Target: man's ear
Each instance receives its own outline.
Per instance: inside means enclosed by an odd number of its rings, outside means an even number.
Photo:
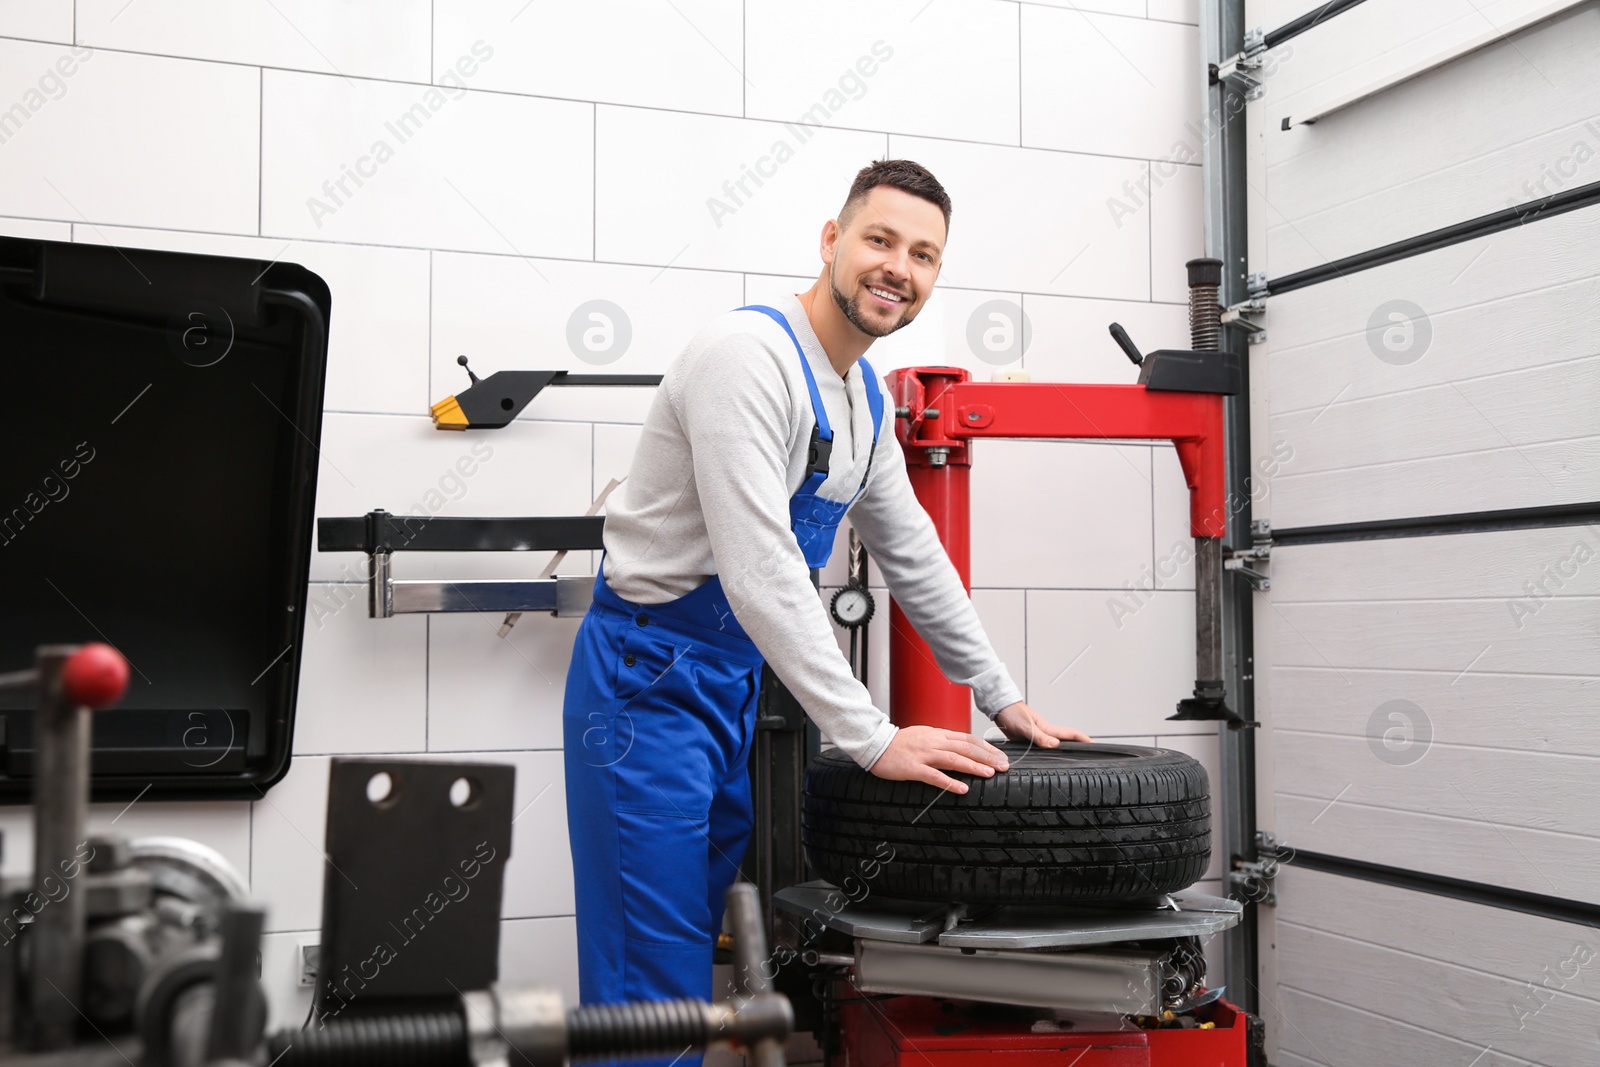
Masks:
[[[824,264],[831,266],[836,254],[838,240],[841,234],[840,228],[836,219],[828,219],[823,226],[819,246],[819,253]]]

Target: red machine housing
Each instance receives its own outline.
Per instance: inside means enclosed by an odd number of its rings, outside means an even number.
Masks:
[[[1116,1031],[1035,1031],[1033,1018],[1007,1018],[1005,1010],[988,1005],[910,996],[873,1000],[847,998],[840,1007],[841,1050],[832,1067],[912,1067],[991,1067],[1005,1065],[1049,1064],[1058,1067],[1245,1067],[1250,1061],[1250,1016],[1222,1000],[1195,1013],[1213,1029],[1132,1029]]]
[[[1223,395],[1218,394],[1152,390],[1144,386],[1014,382],[973,382],[966,370],[950,367],[896,369],[887,376],[898,414],[896,425],[914,492],[932,519],[947,553],[970,592],[970,495],[971,441],[976,438],[1167,439],[1174,443],[1190,494],[1191,533],[1198,538],[1222,538],[1227,526]],[[890,603],[890,718],[897,726],[926,725],[967,732],[970,728],[970,691],[945,679],[928,646],[894,602]]]

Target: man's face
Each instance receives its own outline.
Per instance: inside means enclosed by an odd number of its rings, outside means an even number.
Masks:
[[[828,263],[831,294],[842,313],[862,334],[882,338],[912,322],[930,295],[939,272],[947,229],[940,208],[931,202],[887,185],[872,189],[842,232],[833,221],[824,230],[824,259],[828,259],[830,234],[834,234]]]

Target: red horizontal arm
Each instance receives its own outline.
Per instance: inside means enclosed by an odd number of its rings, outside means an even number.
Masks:
[[[1224,537],[1227,519],[1222,395],[1148,390],[1140,385],[1102,385],[1055,383],[948,381],[927,397],[916,375],[935,369],[919,368],[890,375],[897,403],[909,409],[909,419],[900,422],[903,444],[909,447],[949,446],[956,450],[972,438],[1127,439],[1165,439],[1174,442],[1191,496],[1191,534],[1197,537]],[[958,375],[963,372],[941,368],[934,372]],[[937,417],[926,417],[927,408],[937,410]]]

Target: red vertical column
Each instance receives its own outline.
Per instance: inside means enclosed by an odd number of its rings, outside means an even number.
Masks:
[[[941,396],[949,386],[968,379],[968,372],[955,368],[919,368],[895,371],[890,377],[896,401],[904,414],[897,422],[910,480],[919,501],[931,517],[943,547],[970,593],[970,444],[943,436]],[[948,681],[939,667],[927,642],[918,634],[897,603],[890,601],[890,717],[897,726],[928,725],[965,733],[971,730],[971,689]]]

